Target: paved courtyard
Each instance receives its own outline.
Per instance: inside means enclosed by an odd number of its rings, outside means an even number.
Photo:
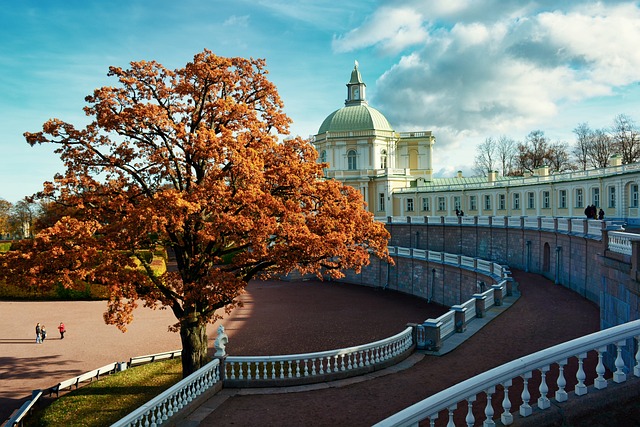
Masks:
[[[105,325],[101,316],[106,308],[106,302],[0,302],[0,324],[5,325],[0,331],[0,421],[6,420],[34,389],[47,388],[61,381],[112,362],[127,361],[130,357],[172,350],[181,348],[179,334],[166,331],[169,325],[176,322],[170,311],[139,308],[127,332],[123,333],[113,326]],[[227,351],[235,355],[283,354],[326,350],[374,341],[399,332],[409,322],[418,322],[443,312],[443,308],[399,293],[337,283],[310,281],[298,283],[275,282],[252,282],[243,298],[245,304],[222,321],[230,340]],[[35,322],[47,325],[48,336],[43,344],[35,344]],[[60,321],[64,322],[68,331],[62,341],[56,329]],[[210,351],[213,344],[217,325],[210,325],[208,329]]]

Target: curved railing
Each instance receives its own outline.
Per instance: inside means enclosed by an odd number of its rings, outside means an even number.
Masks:
[[[116,422],[110,427],[123,427],[127,426],[136,427],[160,425],[168,420],[193,400],[220,381],[220,359],[215,359],[202,368],[182,380],[128,415]]]
[[[358,370],[382,364],[410,350],[413,346],[412,327],[407,327],[405,330],[391,337],[364,345],[320,352],[290,355],[268,356],[228,356],[225,361],[225,384],[235,381],[249,381],[272,380],[276,381],[296,379],[307,379],[306,383],[316,382],[317,380],[324,381],[327,375],[334,373],[351,371],[356,375]]]
[[[569,358],[577,358],[578,368],[576,375],[577,384],[574,389],[574,394],[579,396],[587,393],[586,376],[583,364],[588,352],[595,350],[598,355],[594,384],[595,389],[606,389],[608,382],[604,377],[605,369],[602,358],[609,345],[615,346],[616,357],[613,381],[617,383],[625,382],[627,378],[626,371],[633,371],[633,376],[640,377],[640,350],[636,351],[634,359],[635,365],[630,368],[626,367],[621,353],[628,340],[631,341],[629,348],[634,351],[633,338],[640,343],[640,320],[636,320],[572,340],[523,357],[478,375],[431,396],[399,412],[376,424],[377,427],[404,426],[417,426],[422,421],[428,419],[433,427],[439,411],[448,410],[449,426],[454,426],[453,415],[455,410],[461,403],[468,407],[464,425],[472,425],[476,422],[473,407],[477,395],[487,393],[487,402],[484,412],[485,417],[484,426],[496,425],[493,420],[494,412],[491,401],[497,386],[502,386],[504,395],[502,402],[501,422],[506,425],[512,424],[514,415],[509,395],[509,389],[515,379],[523,379],[522,403],[516,415],[527,417],[533,413],[528,382],[534,371],[541,371],[541,380],[538,389],[540,397],[537,401],[537,410],[546,410],[551,404],[546,378],[552,364],[559,365],[559,373],[556,381],[557,390],[552,398],[559,402],[565,402],[569,396],[565,388],[567,383],[563,373]]]

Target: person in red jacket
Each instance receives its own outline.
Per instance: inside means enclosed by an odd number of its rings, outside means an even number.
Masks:
[[[60,335],[60,339],[62,339],[64,338],[64,334],[66,331],[65,326],[62,321],[60,323],[58,327],[58,328]]]

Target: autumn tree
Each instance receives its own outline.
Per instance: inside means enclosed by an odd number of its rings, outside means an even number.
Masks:
[[[171,70],[156,62],[131,62],[130,68],[110,67],[108,75],[117,79],[117,85],[99,88],[86,98],[85,112],[92,120],[84,129],[54,118],[45,123],[41,132],[24,133],[29,144],[54,143],[67,169],[46,185],[42,195],[74,209],[34,237],[0,259],[2,276],[28,284],[77,286],[88,281],[109,286],[110,297],[104,321],[125,330],[137,305],[169,308],[175,315],[183,346],[183,376],[191,373],[206,362],[207,345],[206,324],[221,317],[215,311],[224,307],[227,312],[239,304],[238,299],[250,279],[274,277],[292,272],[340,277],[345,269],[359,270],[374,256],[388,260],[388,231],[367,212],[359,192],[334,180],[323,180],[323,165],[317,162],[317,153],[308,141],[296,138],[280,142],[277,136],[287,134],[290,122],[274,85],[267,79],[264,60],[220,57],[205,49],[183,68]],[[155,276],[143,251],[159,244],[174,252],[178,270]]]

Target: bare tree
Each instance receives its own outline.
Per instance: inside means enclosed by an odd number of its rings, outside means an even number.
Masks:
[[[588,158],[591,165],[595,168],[602,168],[608,166],[610,158],[615,152],[614,142],[611,136],[603,129],[596,129],[591,133],[588,151]]]
[[[492,137],[488,137],[476,147],[476,156],[474,162],[474,170],[485,177],[488,172],[495,170],[497,166],[497,143]]]
[[[611,134],[617,152],[621,155],[623,164],[634,163],[640,159],[640,133],[634,121],[627,114],[618,114],[614,119],[613,125],[611,129]]]
[[[522,174],[526,171],[533,172],[537,168],[546,164],[546,154],[549,148],[549,142],[543,131],[539,130],[534,130],[528,134],[524,142],[518,144],[517,164],[520,171]]]
[[[576,136],[576,141],[571,152],[579,168],[583,170],[586,170],[589,164],[589,153],[592,141],[593,132],[587,123],[583,122],[573,129],[573,132]]]
[[[498,140],[496,146],[497,157],[498,161],[501,166],[503,176],[511,175],[513,172],[515,160],[517,153],[517,145],[516,141],[511,138],[507,137],[506,135],[502,135]]]
[[[550,144],[545,157],[550,167],[551,172],[564,172],[577,169],[576,168],[571,161],[567,142],[557,141],[557,142]]]

